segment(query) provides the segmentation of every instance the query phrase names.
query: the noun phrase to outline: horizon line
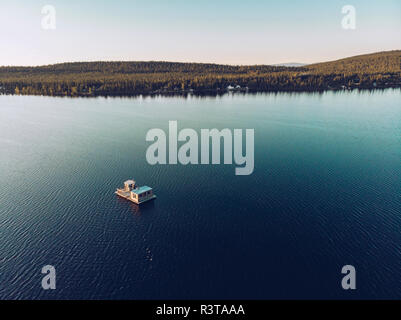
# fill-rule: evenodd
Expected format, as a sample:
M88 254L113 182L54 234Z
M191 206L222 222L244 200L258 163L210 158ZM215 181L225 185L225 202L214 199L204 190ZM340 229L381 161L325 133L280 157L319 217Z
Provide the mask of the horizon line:
M190 64L203 64L220 65L237 67L250 66L285 66L285 64L302 64L299 67L311 65L316 64L332 62L354 57L390 52L401 51L401 49L395 49L391 50L388 50L371 52L342 57L332 60L319 61L310 63L305 63L293 61L291 62L283 62L267 64L228 64L212 62L205 62L183 61L161 60L106 60L92 60L68 61L51 63L47 64L31 65L0 65L0 68L9 67L24 67L28 68L43 67L55 65L65 64L84 63L112 62L156 62Z

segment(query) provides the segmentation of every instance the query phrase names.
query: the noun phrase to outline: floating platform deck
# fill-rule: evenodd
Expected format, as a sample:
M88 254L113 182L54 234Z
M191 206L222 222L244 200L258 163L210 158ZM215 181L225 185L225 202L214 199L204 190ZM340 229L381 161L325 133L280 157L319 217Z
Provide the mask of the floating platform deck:
M156 199L156 195L153 194L153 192L152 188L148 187L148 186L136 187L135 181L131 180L129 180L124 183L124 189L116 189L115 194L132 202L138 205L148 201Z

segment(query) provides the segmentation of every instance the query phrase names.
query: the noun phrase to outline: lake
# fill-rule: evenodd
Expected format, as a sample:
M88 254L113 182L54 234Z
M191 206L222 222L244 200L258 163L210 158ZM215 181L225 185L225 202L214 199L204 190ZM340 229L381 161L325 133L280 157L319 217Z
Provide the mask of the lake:
M230 94L212 97L64 98L29 96L0 96L0 299L264 299L301 298L352 299L401 298L401 91L389 89L382 91L350 91L315 93ZM149 129L160 128L168 132L168 120L177 120L178 128L209 129L255 129L255 165L253 175L235 176L235 165L148 165L145 152L151 143L144 140ZM129 178L133 178L141 185L151 185L158 198L139 207L116 196L113 191ZM54 265L57 276L57 290L43 290L41 268L46 265ZM356 290L343 290L341 268L348 263L356 268Z

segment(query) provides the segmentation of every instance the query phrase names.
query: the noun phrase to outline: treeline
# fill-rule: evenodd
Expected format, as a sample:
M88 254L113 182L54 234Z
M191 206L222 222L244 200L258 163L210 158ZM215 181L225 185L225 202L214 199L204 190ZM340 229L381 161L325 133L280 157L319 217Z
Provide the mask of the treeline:
M263 65L245 66L236 66L212 64L160 62L92 62L66 63L37 67L0 67L0 92L7 94L18 94L64 96L106 96L180 92L224 92L228 90L253 91L318 91L330 89L401 87L401 51L390 51L353 57L330 62L315 64L302 67L288 67Z

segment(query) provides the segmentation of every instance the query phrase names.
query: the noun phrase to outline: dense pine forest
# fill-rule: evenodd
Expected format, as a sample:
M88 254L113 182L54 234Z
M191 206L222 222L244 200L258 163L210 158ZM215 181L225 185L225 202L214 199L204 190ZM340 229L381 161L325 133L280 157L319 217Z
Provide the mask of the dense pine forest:
M288 67L263 65L241 66L196 63L152 62L90 62L66 63L36 67L0 67L0 94L17 94L63 96L126 96L142 94L173 93L183 93L187 92L202 93L221 93L229 91L244 91L255 92L278 91L312 91L335 90L359 88L365 89L382 88L401 88L401 51L398 50L351 57L335 61L309 65L302 67Z

